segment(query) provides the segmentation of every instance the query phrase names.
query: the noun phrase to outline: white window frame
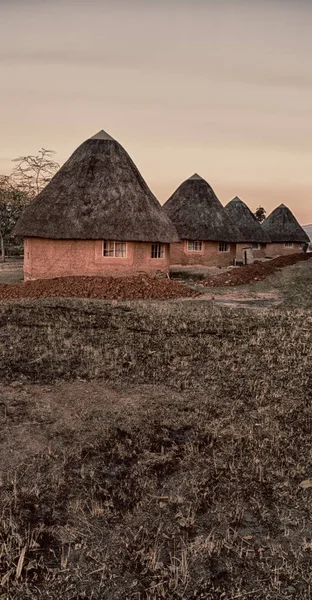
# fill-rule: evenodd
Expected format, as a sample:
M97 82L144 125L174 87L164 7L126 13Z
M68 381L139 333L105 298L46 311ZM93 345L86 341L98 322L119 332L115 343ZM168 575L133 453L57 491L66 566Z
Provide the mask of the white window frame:
M284 245L286 247L292 248L293 246L293 242L285 242Z
M126 258L127 256L127 242L111 240L103 240L103 257L106 258ZM117 254L116 251L116 244L120 244L124 245L124 255ZM108 244L112 245L112 248L111 248L107 250L113 252L110 254L105 254L105 245ZM118 248L117 251L118 253Z
M163 243L152 243L151 246L151 259L163 259L165 254L165 248ZM156 256L153 256L153 254L156 254Z
M230 250L230 245L226 242L219 242L219 247L218 251L222 253L231 251Z
M201 240L187 240L187 251L190 252L202 252L203 250L203 241Z
M253 243L252 245L252 249L255 250L259 250L260 248L260 244L258 243Z

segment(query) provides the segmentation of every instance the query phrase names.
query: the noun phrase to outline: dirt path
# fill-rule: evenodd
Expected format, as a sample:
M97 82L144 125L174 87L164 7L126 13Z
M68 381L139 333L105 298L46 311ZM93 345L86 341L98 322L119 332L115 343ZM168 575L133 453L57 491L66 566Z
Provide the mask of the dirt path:
M211 293L204 294L196 299L212 300L217 305L226 306L232 308L266 309L276 308L282 304L283 300L277 291L259 292L252 292L248 290L229 290L227 288L225 292L217 296Z

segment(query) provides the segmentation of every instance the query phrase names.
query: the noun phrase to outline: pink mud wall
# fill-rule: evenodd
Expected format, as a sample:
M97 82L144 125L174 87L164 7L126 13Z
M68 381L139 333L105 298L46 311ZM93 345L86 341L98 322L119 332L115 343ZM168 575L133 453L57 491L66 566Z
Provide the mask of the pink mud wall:
M243 260L243 250L247 248L252 248L252 244L247 243L243 244L244 243L240 243L236 245L236 259L239 260ZM253 256L254 260L260 259L266 257L266 244L260 244L260 248L258 250L256 249L252 249Z
M174 243L170 244L170 266L217 266L224 267L232 265L236 255L236 244L229 244L229 250L226 252L219 252L219 242L203 241L202 246L202 252L188 251L187 248L187 241L185 240L179 243Z
M267 244L266 249L266 254L265 254L267 258L273 258L279 256L286 256L297 253L302 252L301 244L299 243L293 243L293 247L287 247L282 243L269 243L271 244Z
M58 240L35 238L24 238L24 280L71 276L121 276L142 273L153 275L158 271L169 272L169 244L164 244L164 259L151 259L151 243L135 242L127 242L127 257L121 258L103 257L103 240Z

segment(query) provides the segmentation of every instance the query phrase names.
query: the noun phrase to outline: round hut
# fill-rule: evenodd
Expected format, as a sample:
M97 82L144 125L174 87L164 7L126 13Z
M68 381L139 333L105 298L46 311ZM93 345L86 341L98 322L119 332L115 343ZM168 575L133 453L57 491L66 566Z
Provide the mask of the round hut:
M158 271L169 272L169 243L179 241L176 229L147 185L133 162L121 145L103 130L80 145L43 190L21 216L15 228L15 233L24 238L24 280L77 275L125 275L142 272L152 274Z
M236 247L236 260L245 263L249 262L246 257L251 255L251 260L255 258L256 259L265 258L266 254L266 245L271 241L268 233L264 231L259 222L246 204L242 200L235 196L225 207L225 211L238 228L241 234L242 243L238 243Z
M288 255L302 251L305 244L309 244L310 241L308 236L296 219L291 211L283 204L281 204L266 218L262 224L262 228L265 233L269 235L271 243L267 244L267 256L271 258L282 255Z
M195 174L184 182L183 182L163 206L164 210L176 227L181 241L170 244L170 265L183 266L191 265L204 266L228 266L233 264L236 254L236 243L241 240L240 232L227 214L210 185L199 174Z

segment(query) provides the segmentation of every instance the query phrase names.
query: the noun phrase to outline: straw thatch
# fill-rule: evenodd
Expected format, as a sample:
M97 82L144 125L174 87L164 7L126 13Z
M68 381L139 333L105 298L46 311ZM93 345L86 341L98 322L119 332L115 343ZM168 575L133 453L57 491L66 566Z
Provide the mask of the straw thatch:
M273 243L295 242L300 243L309 243L309 238L292 213L284 204L281 204L266 218L262 225L263 230L269 235Z
M169 243L179 240L174 226L143 179L137 168L127 153L119 143L102 131L79 146L50 182L21 216L14 231L20 236L56 239L111 239L125 241L158 242Z
M167 214L175 225L181 239L198 240L231 242L235 243L241 241L241 235L238 229L227 214L210 185L202 178L199 175L195 174L180 185L163 207Z
M264 231L255 216L244 202L237 197L236 197L225 206L225 210L229 216L239 229L239 230L242 235L244 243L259 243L261 244L270 243L270 238L267 232Z

